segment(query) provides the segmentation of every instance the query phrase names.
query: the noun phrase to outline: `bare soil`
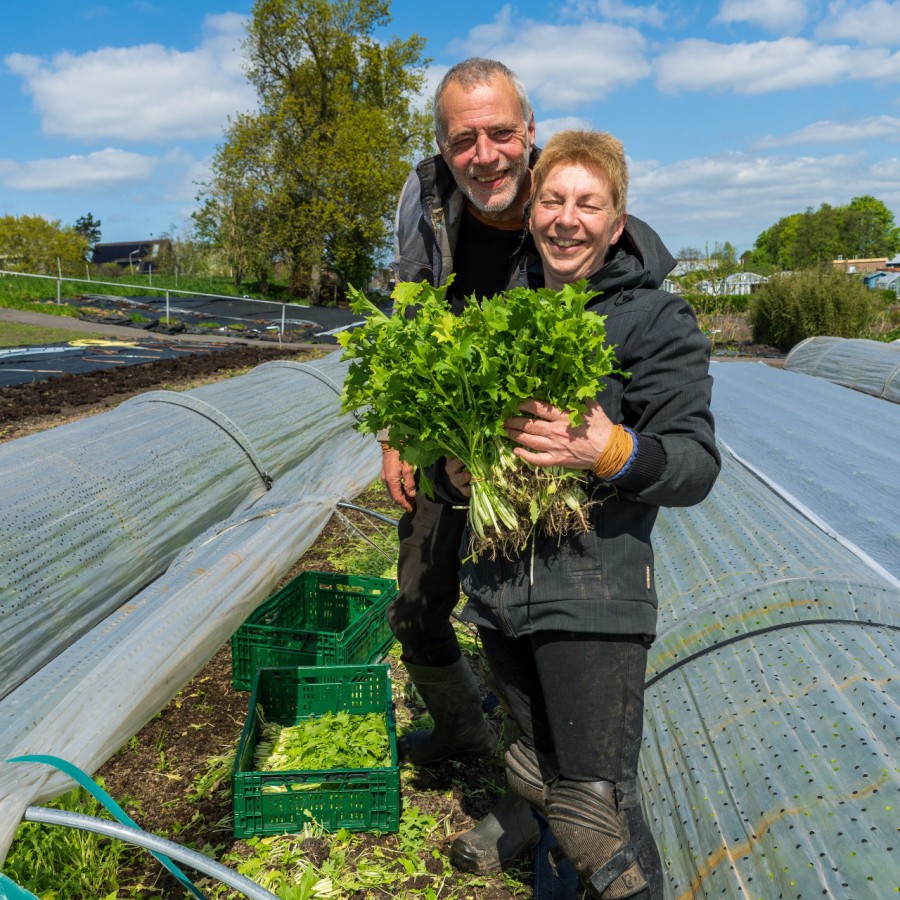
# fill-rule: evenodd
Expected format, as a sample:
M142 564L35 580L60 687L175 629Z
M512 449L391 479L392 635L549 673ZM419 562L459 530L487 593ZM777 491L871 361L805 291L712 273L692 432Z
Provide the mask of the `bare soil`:
M0 388L0 441L8 440L73 419L95 414L117 406L125 400L145 391L169 388L186 389L275 359L302 358L318 351L299 351L292 354L278 347L238 344L231 348L201 355L187 355L144 364L51 378L45 381Z

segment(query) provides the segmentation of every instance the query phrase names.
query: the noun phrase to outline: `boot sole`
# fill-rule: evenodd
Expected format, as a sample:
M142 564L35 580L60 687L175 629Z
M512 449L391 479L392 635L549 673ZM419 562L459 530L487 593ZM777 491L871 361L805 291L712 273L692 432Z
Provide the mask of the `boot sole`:
M533 838L522 844L516 853L494 860L476 861L456 850L451 845L450 859L452 864L459 869L470 874L481 875L489 875L496 874L520 861L530 852L536 848L540 841L540 831Z

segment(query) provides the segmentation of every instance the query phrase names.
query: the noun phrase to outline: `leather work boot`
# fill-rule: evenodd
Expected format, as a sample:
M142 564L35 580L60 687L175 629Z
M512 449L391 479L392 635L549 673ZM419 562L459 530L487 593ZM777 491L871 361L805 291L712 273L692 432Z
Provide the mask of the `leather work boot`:
M490 728L483 714L479 685L464 657L449 666L433 667L404 663L411 679L434 720L434 729L407 733L399 738L397 744L400 762L421 766L433 765L447 759L468 759L492 755L497 749L497 737Z
M456 838L451 845L450 860L458 869L475 874L492 874L498 872L524 856L538 844L540 839L540 828L528 803L510 788L491 811L474 827Z

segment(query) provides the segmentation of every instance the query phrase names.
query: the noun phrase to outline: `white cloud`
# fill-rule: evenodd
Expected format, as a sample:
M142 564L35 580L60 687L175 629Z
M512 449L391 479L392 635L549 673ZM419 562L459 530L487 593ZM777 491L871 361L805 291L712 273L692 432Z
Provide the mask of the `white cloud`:
M91 191L99 189L144 184L151 178L159 162L158 158L111 148L85 155L76 155L53 159L45 159L20 162L9 160L0 160L0 182L13 189L24 191L63 191L68 192Z
M510 7L505 5L492 23L473 28L464 40L453 42L449 49L461 58L474 55L500 59L519 75L533 99L539 101L545 110L565 110L601 99L617 88L637 82L650 74L646 39L635 29L594 21L588 21L570 25L557 25L513 18Z
M828 12L815 34L822 39L853 40L865 45L878 46L897 46L900 41L900 2L885 2L885 0L876 0L860 5L841 0L829 4Z
M666 166L650 161L631 162L630 170L629 210L647 221L659 232L670 247L701 246L705 242L732 240L740 251L750 248L758 235L783 217L828 203L832 205L845 205L855 196L871 194L895 209L900 205L900 162L896 159L872 162L863 154L840 154L824 156L769 157L730 153L711 157L686 159Z
M636 25L645 25L656 28L664 28L666 21L666 14L656 4L640 5L635 6L617 2L613 0L579 0L570 4L562 11L566 18L577 18L582 19L597 15L607 21L620 22Z
M536 120L536 144L541 147L553 135L564 130L593 130L592 124L585 119L575 116Z
M663 91L672 93L710 89L729 90L743 94L756 94L833 84L851 80L873 80L896 81L900 76L900 53L890 53L885 49L861 50L842 45L822 46L800 38L784 38L769 42L723 44L697 39L683 41L655 60L654 67L658 87Z
M806 0L723 0L719 12L713 21L724 24L737 23L746 23L756 25L775 32L796 32L805 24L808 13Z
M874 140L900 141L900 119L883 115L849 122L819 121L781 137L766 137L756 142L755 146L759 148L769 148L802 144L823 144L846 143Z
M229 115L252 108L256 95L242 74L239 44L243 35L243 18L235 13L206 17L202 43L188 53L155 44L121 48L105 48L80 55L61 53L49 60L15 52L4 59L9 70L23 79L25 91L32 96L45 133L83 139L165 142L175 139L209 138L221 135Z

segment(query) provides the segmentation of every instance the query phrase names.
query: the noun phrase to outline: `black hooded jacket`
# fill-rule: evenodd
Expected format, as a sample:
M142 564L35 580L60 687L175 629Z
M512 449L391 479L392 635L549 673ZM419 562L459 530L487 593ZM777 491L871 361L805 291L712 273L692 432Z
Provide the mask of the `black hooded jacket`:
M618 366L631 377L610 376L597 400L612 421L630 427L637 436L637 451L631 466L622 477L606 482L589 475L592 504L589 511L591 531L558 539L537 532L532 544L514 557L467 559L461 571L463 589L469 600L462 618L517 636L550 629L602 633L655 635L657 613L651 533L660 506L692 506L707 497L720 468L710 407L712 380L709 374L709 346L688 304L678 296L658 289L674 262L658 235L642 221L629 217L624 231L602 268L589 279L591 289L603 292L589 306L606 318L607 341L615 346ZM540 260L535 256L522 277L531 288L543 284Z

